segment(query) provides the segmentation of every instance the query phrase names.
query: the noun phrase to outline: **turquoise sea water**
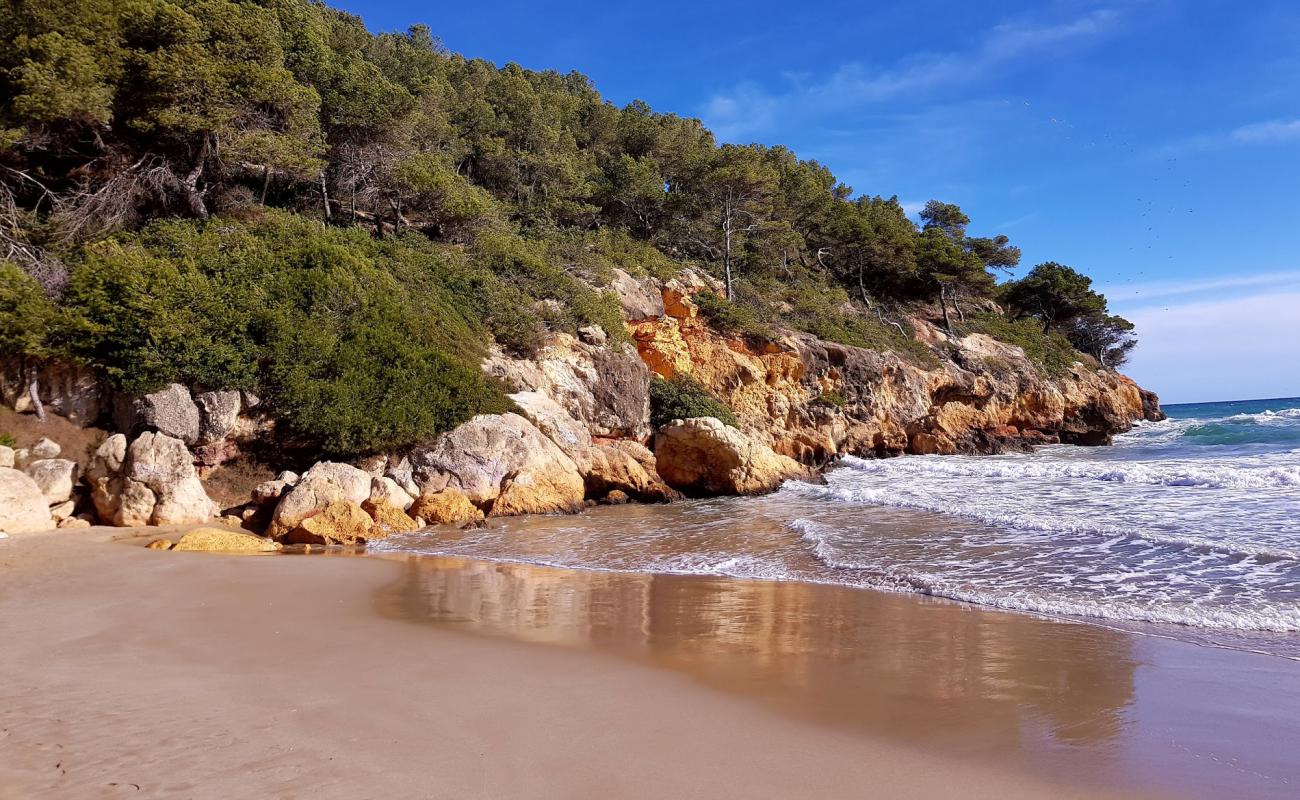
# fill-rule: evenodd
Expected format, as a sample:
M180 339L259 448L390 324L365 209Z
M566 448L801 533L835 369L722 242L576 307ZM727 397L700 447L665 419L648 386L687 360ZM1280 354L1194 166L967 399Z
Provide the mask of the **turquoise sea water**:
M478 532L420 533L398 539L388 546L408 551L524 561L579 568L714 574L751 578L824 582L927 594L1006 609L1094 622L1219 645L1300 657L1300 398L1167 406L1168 421L1141 424L1108 447L1047 446L1032 453L997 456L912 456L882 460L845 459L822 486L793 482L767 498L710 500L670 506L602 509L577 517L502 522Z

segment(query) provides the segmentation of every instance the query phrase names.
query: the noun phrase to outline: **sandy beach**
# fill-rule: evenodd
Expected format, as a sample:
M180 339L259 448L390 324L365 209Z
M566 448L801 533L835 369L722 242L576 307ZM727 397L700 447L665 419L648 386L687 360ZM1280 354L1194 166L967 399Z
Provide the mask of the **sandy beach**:
M117 529L13 536L0 549L0 797L313 797L1002 797L1220 796L1233 786L1238 797L1289 797L1300 772L1290 751L1300 714L1299 664L1282 659L1223 651L919 598L803 584L581 572L434 558L236 556L148 551Z

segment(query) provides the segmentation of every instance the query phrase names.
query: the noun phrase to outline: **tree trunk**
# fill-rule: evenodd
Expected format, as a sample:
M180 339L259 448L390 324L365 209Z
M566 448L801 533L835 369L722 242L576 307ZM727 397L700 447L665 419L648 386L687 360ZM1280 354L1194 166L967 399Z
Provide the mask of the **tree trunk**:
M951 335L953 333L947 305L947 295L946 286L941 286L941 291L940 295L942 312L945 330Z
M271 180L271 171L269 166L263 166L264 178L260 196L260 204L265 206Z
M198 191L197 185L202 176L210 150L210 137L205 135L198 155L192 168L180 182L186 196L186 200L192 214L205 220L209 215L202 193Z
M332 222L332 215L325 173L322 171L319 178L323 206L324 218L327 223Z
M47 419L39 391L39 371L37 367L31 366L28 371L28 392L37 418L40 423L44 424Z
M724 207L723 225L724 235L724 264L725 294L728 301L732 300L733 295L732 284L731 256L732 250L732 225L733 221L730 203L727 203Z

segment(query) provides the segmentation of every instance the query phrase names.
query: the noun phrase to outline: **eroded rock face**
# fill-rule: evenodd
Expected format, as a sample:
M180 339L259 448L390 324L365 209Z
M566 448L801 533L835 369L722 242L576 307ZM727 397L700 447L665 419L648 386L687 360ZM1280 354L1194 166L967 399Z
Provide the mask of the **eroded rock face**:
M180 384L170 384L162 390L136 398L122 395L114 400L114 423L119 431L129 436L148 430L156 431L169 437L179 439L187 445L198 444L200 433L200 412L188 389Z
M68 502L71 498L79 476L79 466L73 461L50 457L30 462L23 470L38 485L49 506L54 506Z
M422 495L450 488L460 490L476 506L495 516L529 513L573 512L581 509L583 500L583 480L575 462L524 418L516 414L478 416L425 446L415 448L410 455L415 482L420 486Z
M94 424L109 412L109 392L89 368L54 362L45 366L37 374L38 392L45 410L61 415L75 424L85 426ZM29 381L26 372L17 361L0 366L0 391L5 403L21 414L34 411L29 392Z
M519 391L543 394L564 409L572 417L585 425L591 436L645 440L649 434L649 372L632 345L596 345L580 341L571 336L560 334L535 357L528 359L513 358L498 350L483 364L484 371L505 381Z
M49 512L49 506L37 483L24 473L14 469L0 467L0 530L9 533L20 533L44 530L55 527Z
M362 508L372 519L376 527L387 534L399 532L408 532L417 530L420 526L417 521L405 513L402 508L383 498L372 498L367 500L362 504Z
M374 477L372 480L369 500L373 502L383 501L393 505L404 511L410 508L415 499L392 478L384 477Z
M0 468L13 468L16 463L16 455L14 449L7 446L0 445Z
M637 278L620 269L615 269L610 287L617 297L623 309L625 319L631 322L662 317L665 312L663 298L657 282L648 278Z
M791 458L774 453L770 447L710 416L686 420L677 420L661 428L655 439L655 452L659 474L667 484L687 494L702 495L757 494L776 490L786 479L810 477L808 470Z
M333 503L341 501L351 502L359 508L360 504L370 497L372 475L348 464L332 462L319 462L302 475L290 490L280 499L267 532L272 538L280 538L296 527L306 518L321 511Z
M824 341L806 333L790 332L775 341L759 344L713 332L698 315L690 296L706 288L669 283L663 289L666 317L630 325L639 353L654 372L666 378L686 371L734 410L743 430L781 453L807 464L822 464L843 453L866 456L927 452L996 452L1048 441L1103 444L1111 434L1128 429L1133 421L1158 412L1131 380L1079 362L1066 374L1048 377L1017 347L977 334L953 341L923 319L910 320L919 340L946 345L951 356L928 364L890 351L875 351Z

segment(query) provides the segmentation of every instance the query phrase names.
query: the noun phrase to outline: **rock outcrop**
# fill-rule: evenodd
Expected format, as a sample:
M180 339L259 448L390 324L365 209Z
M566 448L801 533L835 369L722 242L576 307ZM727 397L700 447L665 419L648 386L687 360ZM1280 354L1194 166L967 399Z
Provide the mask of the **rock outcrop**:
M8 533L20 533L44 530L54 527L49 511L49 506L37 483L24 473L11 468L0 467L0 531Z
M562 334L557 336L535 356L527 359L510 357L498 350L484 364L485 372L504 381L517 391L540 393L564 409L574 419L584 424L591 436L644 439L649 435L649 374L634 348L627 344L599 346Z
M493 516L577 511L583 506L584 482L576 463L555 444L521 416L511 413L500 415L479 415L425 446L415 448L410 455L414 479L424 495L450 488L459 490L476 506Z
M198 443L200 434L200 412L188 389L180 384L170 384L159 391L139 397L121 396L114 399L114 423L118 431L130 437L144 431L155 431L182 441L188 446Z
M645 446L630 440L616 440L599 443L589 451L589 467L585 475L587 498L597 500L604 500L617 491L621 497L644 502L667 502L679 498L681 494L669 486L659 475L656 456Z
M119 434L109 437L98 449L85 473L99 520L103 523L123 527L193 523L208 521L219 513L217 506L207 495L195 469L192 456L182 440L151 431L141 434L128 448L126 436Z
M743 430L781 453L807 464L823 464L844 453L863 456L942 452L992 452L1050 441L1099 445L1134 422L1158 414L1158 400L1148 399L1128 378L1080 361L1063 374L1048 376L1017 347L977 334L953 340L922 318L908 320L921 340L942 344L948 356L928 363L914 355L860 348L826 341L806 333L790 332L763 344L717 333L700 316L690 296L711 287L674 281L662 286L666 316L629 325L640 353L649 368L664 378L687 372L734 411Z
M377 526L371 516L356 503L346 500L335 500L317 512L300 520L297 525L286 533L283 538L286 543L297 544L359 546L388 535L388 531Z
M659 475L674 488L690 495L755 494L774 491L787 479L812 477L809 470L789 457L780 455L764 444L714 418L702 417L674 421L660 429L654 442Z
M293 486L278 502L267 534L274 538L281 538L300 525L303 520L321 512L333 503L348 502L360 509L360 504L369 498L373 475L350 465L333 462L319 462L304 473Z

